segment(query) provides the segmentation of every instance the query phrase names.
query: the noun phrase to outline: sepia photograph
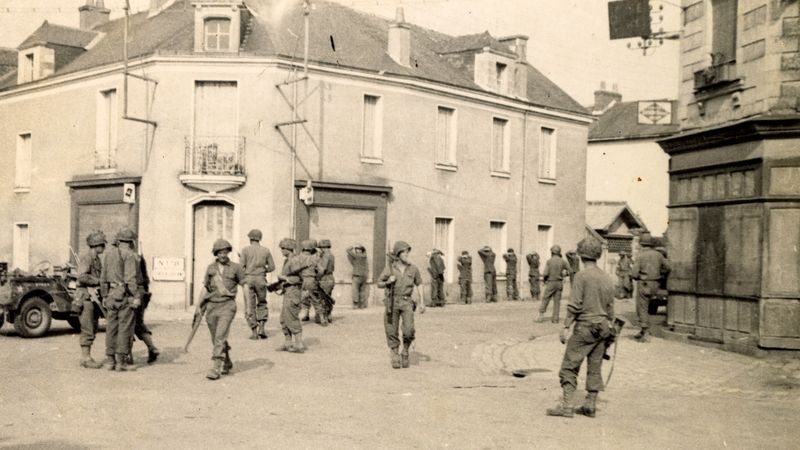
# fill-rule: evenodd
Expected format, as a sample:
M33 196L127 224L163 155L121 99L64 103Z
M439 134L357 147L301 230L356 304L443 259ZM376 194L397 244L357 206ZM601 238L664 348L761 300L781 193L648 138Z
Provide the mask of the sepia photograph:
M800 18L800 0L0 0L0 449L35 450L134 449L796 449L800 440Z

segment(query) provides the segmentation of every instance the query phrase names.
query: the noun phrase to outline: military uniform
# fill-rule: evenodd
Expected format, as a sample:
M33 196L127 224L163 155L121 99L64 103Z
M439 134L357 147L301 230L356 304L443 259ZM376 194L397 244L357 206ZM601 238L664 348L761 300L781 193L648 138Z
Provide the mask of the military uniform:
M670 271L670 267L668 261L662 254L650 247L652 244L650 236L646 235L641 238L640 244L643 248L632 268L632 277L637 280L637 293L636 308L637 316L641 329L640 333L636 335L636 338L646 342L650 323L648 308L651 299L657 295L662 278L666 277Z
M305 267L301 272L302 283L301 300L302 298L301 320L308 320L309 310L313 306L315 313L315 321L323 326L327 326L327 322L320 296L320 290L318 280L319 256L316 251L318 243L314 240L304 240L302 243L302 253L299 255Z
M367 257L365 248L360 245L356 245L347 249L348 260L352 266L352 300L354 309L362 309L367 307L369 291L369 287L367 283L368 277ZM355 250L360 248L360 252Z
M529 266L529 276L530 292L533 300L539 300L540 292L540 275L539 271L540 261L539 253L533 252L525 256Z
M106 353L108 358L113 356L114 362L109 368L120 371L131 370L127 362L127 358L130 353L135 321L135 309L141 306L139 286L137 282L138 262L136 256L130 248L121 246L123 241L133 243L135 235L130 229L123 229L117 235L117 239L120 243L116 246L112 246L107 253L101 282L106 283L108 294L105 299L105 305L107 313L106 338Z
M221 263L218 259L209 264L205 273L203 284L207 292L206 298L204 303L206 320L209 330L213 347L212 354L213 367L206 376L210 379L218 379L219 375L227 372L232 365L230 362L228 338L230 327L237 310L235 299L237 286L244 284L245 275L241 265L228 259ZM215 243L212 251L216 258L218 253L223 250L232 251L232 246L227 241L220 239Z
M318 282L321 293L321 301L326 320L330 323L332 315L332 309L335 302L332 296L332 292L335 286L334 269L335 271L335 258L330 249L331 245L330 241L326 239L322 239L319 243L320 256L318 263L318 274L319 278Z
M144 321L144 315L151 299L151 295L149 291L149 285L150 281L145 260L141 255L135 254L137 261L137 283L139 295L142 300L141 306L134 311L134 334L140 341L144 342L148 349L148 363L154 363L160 353L152 340L152 333L146 325Z
M73 312L79 313L80 331L79 342L82 352L81 366L85 368L99 368L103 365L93 360L91 356L91 350L98 327L96 308L100 307L94 302L99 300L99 290L102 274L102 265L99 255L103 252L106 242L105 235L101 232L93 232L87 238L87 243L90 247L90 252L81 255L78 261L78 284L73 305Z
M539 311L539 321L543 321L543 316L547 309L548 304L553 300L553 314L551 320L554 323L559 321L560 309L560 303L562 295L563 285L563 277L570 272L570 265L560 256L560 248L555 247L551 250L552 256L547 262L543 274L543 278L545 286L542 302ZM555 252L553 250L559 251Z
M618 278L618 298L630 298L632 293L632 281L631 277L632 265L631 259L625 253L621 253L619 261L616 268L616 274Z
M392 254L395 259L385 267L379 278L378 286L390 291L384 316L384 323L386 338L390 353L393 368L409 368L409 349L415 338L414 313L417 306L412 296L414 288L422 285L422 277L417 267L411 263L405 264L400 259L400 254L411 249L409 245L402 241L397 241L394 246ZM398 351L401 341L399 335L401 320L402 322L402 353L398 355ZM424 311L424 298L420 298L421 312ZM393 283L390 277L394 277Z
M569 251L566 255L566 259L568 263L569 267L569 271L570 283L573 287L576 274L580 271L580 259L575 251Z
M444 280L445 266L444 261L439 250L434 249L429 259L429 266L428 270L431 277L431 306L436 307L444 307L446 303L446 300L444 292Z
M296 243L291 239L283 239L280 244L281 248L284 252L285 258L279 278L282 282L283 299L280 322L286 342L278 349L284 351L303 352L305 349L302 338L302 324L299 317L301 306L301 291L302 279L300 275L305 267L300 256L293 253ZM294 337L295 344L291 343Z
M250 245L242 249L240 256L240 261L245 277L243 290L246 307L245 317L252 332L251 339L267 338L264 327L268 319L267 285L266 274L275 270L275 265L270 251L259 243L262 237L261 230L253 229L247 234L251 241Z
M470 255L465 252L459 257L457 266L459 273L459 281L461 301L466 304L470 304L472 301L473 292L472 291L472 259Z
M482 260L484 265L485 298L487 302L496 302L497 289L496 284L496 274L494 262L495 262L495 254L489 246L486 246L477 251Z
M519 300L519 293L517 283L517 257L512 248L509 248L507 252L503 256L503 258L506 263L506 288L507 300Z

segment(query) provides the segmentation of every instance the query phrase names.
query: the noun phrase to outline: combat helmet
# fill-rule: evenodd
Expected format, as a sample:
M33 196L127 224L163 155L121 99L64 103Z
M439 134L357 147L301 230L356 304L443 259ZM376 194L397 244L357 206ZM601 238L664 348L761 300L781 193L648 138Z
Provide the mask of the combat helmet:
M285 238L280 241L279 246L282 249L293 251L296 249L296 241L293 239L289 238Z
M555 245L550 248L551 254L561 256L561 249L559 245Z
M86 241L89 247L93 247L107 244L107 240L105 235L102 231L98 230L91 233L87 236Z
M261 230L257 229L253 229L249 231L248 235L247 235L250 240L261 241L263 236Z
M301 243L301 249L305 251L312 251L316 249L317 248L317 244L316 240L310 239L306 239L308 240L303 240Z
M229 241L221 238L215 241L212 248L212 254L216 255L219 251L224 250L232 251L232 246Z
M117 232L115 240L121 242L129 242L133 243L136 239L136 233L130 228L126 226L122 228Z
M321 239L318 244L319 248L331 248L331 243L329 239Z
M595 260L599 259L602 254L602 247L600 242L593 238L587 238L582 239L577 246L577 251L578 255L582 258L591 260Z
M404 251L410 251L411 247L407 242L403 241L396 241L393 247L392 254L393 256L397 257L398 255Z
M645 247L653 247L654 245L653 239L651 234L648 232L643 232L640 237L640 246Z

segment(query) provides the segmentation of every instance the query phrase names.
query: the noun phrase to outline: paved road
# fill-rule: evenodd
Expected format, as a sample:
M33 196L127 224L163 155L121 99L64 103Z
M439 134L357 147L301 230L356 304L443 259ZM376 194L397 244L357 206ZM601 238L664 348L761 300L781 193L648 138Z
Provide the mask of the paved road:
M391 370L383 336L381 310L335 310L335 325L325 328L310 324L304 329L310 352L298 355L274 351L282 339L277 328L277 311L271 311L268 341L251 341L240 309L232 334L234 373L212 383L203 377L210 364L210 341L203 327L187 355L180 352L189 328L190 314L158 311L149 312L156 341L164 352L157 364L124 374L78 368L78 336L60 324L46 339L19 339L7 323L0 333L0 447L77 449L91 448L561 448L797 448L800 406L800 362L764 360L658 339L643 345L631 340L632 328L621 338L616 368L607 391L600 395L598 418L550 418L543 414L559 397L557 370L564 347L557 340L558 325L532 323L537 303L518 302L432 308L417 318L418 340L410 369ZM527 378L514 378L508 374L515 369L533 370ZM134 345L140 363L146 356L142 343ZM617 309L630 314L632 303L623 300Z

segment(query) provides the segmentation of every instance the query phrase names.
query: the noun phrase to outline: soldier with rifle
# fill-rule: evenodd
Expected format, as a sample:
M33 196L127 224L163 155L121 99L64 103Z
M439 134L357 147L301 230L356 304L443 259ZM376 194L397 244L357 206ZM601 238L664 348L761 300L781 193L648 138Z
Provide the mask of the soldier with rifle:
M78 286L71 307L72 312L79 315L80 329L81 367L98 369L102 367L102 363L94 361L91 355L91 347L94 341L98 325L95 310L99 305L99 290L102 272L102 267L100 256L105 249L106 237L102 231L94 231L88 235L86 240L90 252L81 255L78 261Z
M277 283L271 284L267 289L276 290L284 296L280 320L285 342L277 350L298 353L306 352L302 334L302 323L299 316L301 308L301 287L302 283L301 272L306 268L303 258L294 253L297 245L294 239L285 238L280 241L280 249L285 259L282 270Z
M650 302L658 293L662 279L666 278L670 271L670 266L665 256L653 248L654 243L650 233L644 232L640 238L640 245L642 249L632 269L632 278L637 279L637 289L636 312L641 330L634 338L643 343L649 341L649 328L650 324L649 307Z
M334 272L335 268L335 258L331 251L331 242L327 239L321 239L318 244L319 259L317 273L318 271L318 282L320 293L321 303L326 322L331 322L332 309L335 302L332 296L332 292L334 288L335 284Z
M105 285L105 291L104 300L107 312L106 341L106 362L109 370L124 371L134 371L136 367L128 364L128 357L130 353L135 320L135 310L141 306L141 293L137 282L138 266L138 261L133 251L133 244L136 239L136 233L128 227L123 227L116 235L117 245L112 247L107 253L101 277L101 285Z
M152 339L152 333L146 325L144 321L144 315L151 299L151 294L149 290L150 281L145 258L139 254L135 254L137 261L137 283L142 301L141 307L137 308L134 315L134 334L136 338L145 343L148 350L148 356L147 363L151 364L156 361L160 353ZM129 356L129 364L133 364L132 352Z

